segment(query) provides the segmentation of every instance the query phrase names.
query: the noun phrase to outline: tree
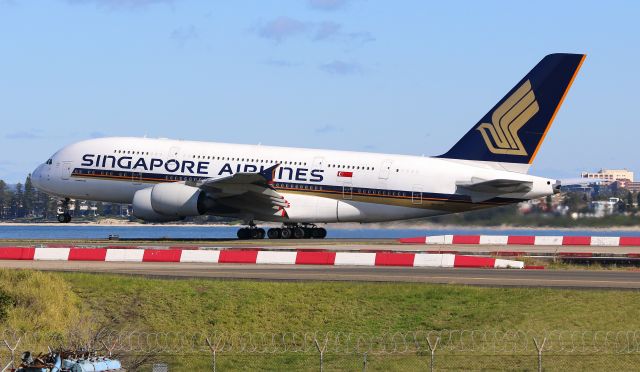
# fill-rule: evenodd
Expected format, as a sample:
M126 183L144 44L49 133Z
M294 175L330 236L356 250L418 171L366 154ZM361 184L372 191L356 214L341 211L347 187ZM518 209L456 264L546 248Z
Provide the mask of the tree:
M617 208L619 213L623 213L627 211L627 207L624 201L620 200L619 200L617 204Z
M41 214L45 220L51 216L57 216L57 201L44 192L38 192L39 196L38 198L41 206Z
M11 218L15 218L15 209L14 205L15 199L15 193L12 189L7 188L5 192L5 208L4 206L5 211L4 213L5 219Z
M8 202L7 195L7 187L6 183L2 180L0 180L0 219L4 219L5 218L7 203Z
M552 202L552 198L550 195L545 198L546 210L547 214L548 213L552 212L553 208Z
M105 216L106 212L105 211L105 207L103 202L97 202L96 205L96 214L99 216Z
M13 196L11 204L12 212L12 218L19 218L23 216L23 210L24 196L23 187L21 183L17 183Z
M626 198L626 202L628 209L629 210L633 208L633 195L631 191L628 191Z
M35 196L35 189L32 183L31 178L31 174L28 174L24 185L23 204L24 212L26 216L32 216L34 213L34 207L36 203Z
M581 194L576 192L569 192L565 194L565 195L563 203L568 208L570 212L579 212L581 208L584 204L585 203L582 199Z

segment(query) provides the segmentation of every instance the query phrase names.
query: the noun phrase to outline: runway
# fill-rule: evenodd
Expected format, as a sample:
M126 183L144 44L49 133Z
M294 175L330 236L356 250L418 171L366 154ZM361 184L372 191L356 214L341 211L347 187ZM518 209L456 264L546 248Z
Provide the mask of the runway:
M485 286L530 287L605 289L640 289L640 272L620 270L509 270L394 267L304 266L222 264L109 262L68 262L46 261L0 261L0 268L16 268L52 271L84 272L141 275L155 277L180 278L238 279L288 281L334 281L393 282L457 284Z

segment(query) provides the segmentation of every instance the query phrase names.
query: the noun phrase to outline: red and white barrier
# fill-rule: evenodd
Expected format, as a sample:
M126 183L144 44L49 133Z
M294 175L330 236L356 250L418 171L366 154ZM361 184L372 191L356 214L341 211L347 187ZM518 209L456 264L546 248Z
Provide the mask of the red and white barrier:
M467 256L445 253L362 252L308 251L274 251L254 249L250 250L236 249L208 250L178 249L135 249L101 248L51 247L44 248L22 247L0 247L0 260L77 261L140 262L178 262L201 263L232 263L288 265L383 266L475 268L524 268L524 262L476 256Z
M610 237L588 236L545 236L489 235L439 235L433 236L406 238L399 239L400 243L413 244L442 245L531 245L554 246L640 246L640 237Z

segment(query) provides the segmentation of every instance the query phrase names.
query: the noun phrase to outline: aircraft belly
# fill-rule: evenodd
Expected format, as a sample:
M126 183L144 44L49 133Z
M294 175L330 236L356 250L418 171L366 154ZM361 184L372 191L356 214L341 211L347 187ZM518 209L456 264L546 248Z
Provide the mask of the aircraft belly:
M290 203L290 207L285 209L286 216L269 216L269 221L297 222L315 222L319 223L340 222L375 222L408 219L438 215L444 212L423 208L414 208L349 200L340 200L324 197L291 193L282 193L286 200Z
M419 208L414 208L381 204L353 201L338 201L338 218L339 222L382 222L386 221L410 219L431 216L441 214L439 211Z
M135 184L132 182L127 182L103 180L88 180L71 178L70 180L65 181L65 189L68 197L76 199L82 199L106 202L119 203L127 204L132 202L133 196L135 192L141 189L147 188L153 186L148 184Z
M286 214L282 216L281 221L298 222L338 222L338 201L334 199L307 195L288 193L282 193L290 206L284 210Z

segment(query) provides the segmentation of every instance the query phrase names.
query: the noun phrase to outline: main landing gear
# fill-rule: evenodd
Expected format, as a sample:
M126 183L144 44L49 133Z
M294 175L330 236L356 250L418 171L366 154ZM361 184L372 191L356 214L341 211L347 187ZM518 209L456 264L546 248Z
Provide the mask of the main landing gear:
M264 229L258 228L255 224L251 223L248 227L239 229L237 233L237 237L241 240L258 239L264 239L266 234Z
M285 224L280 228L271 228L266 232L266 236L270 239L323 239L327 236L327 230L312 224ZM255 224L251 223L249 227L239 229L237 233L238 239L244 240L253 239L262 239L265 237L265 230L256 226Z
M326 237L327 233L326 229L317 226L312 224L284 224L282 228L272 228L268 230L267 235L270 239L307 239L311 238L318 239L322 239Z
M61 201L61 205L58 208L57 214L57 218L58 222L63 223L68 223L70 222L72 218L70 213L69 212L69 204L70 200L69 198L65 198L65 199Z

